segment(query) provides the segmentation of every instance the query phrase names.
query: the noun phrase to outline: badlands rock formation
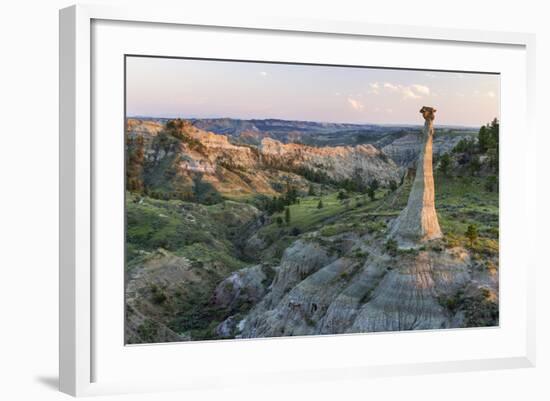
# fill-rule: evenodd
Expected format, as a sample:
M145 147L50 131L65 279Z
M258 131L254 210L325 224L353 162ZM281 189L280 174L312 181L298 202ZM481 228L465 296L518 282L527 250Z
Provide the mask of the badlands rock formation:
M401 174L398 166L380 150L370 145L323 147L315 147L291 143L285 144L270 138L264 138L258 147L231 143L228 137L201 130L185 120L178 120L173 132L163 132L159 123L129 119L127 127L130 136L144 135L146 149L144 149L148 162L145 168L146 183L155 186L166 176L165 171L170 170L183 179L179 181L190 183L193 175L197 173L204 174L203 180L209 183L220 193L229 195L257 193L276 194L272 184L278 182L283 182L281 175L296 175L296 180L302 181L306 189L308 183L300 176L308 172L323 174L329 179L337 181L359 177L366 182L375 179L384 184L392 180L398 182ZM148 180L147 176L155 178Z
M228 331L234 336L248 338L263 337L370 332L468 327L471 313L464 309L460 310L456 305L468 305L467 299L483 299L477 304L475 313L486 314L484 297L498 297L498 274L478 268L473 264L467 251L460 247L443 250L428 250L390 256L369 235L362 237L346 238L352 245L342 257L336 257L314 243L299 240L286 250L279 266L275 268L276 274L268 293L247 315L238 319L234 315L226 323L233 327ZM355 258L358 249L367 254L367 258Z
M393 225L390 234L398 243L401 247L410 247L415 246L420 242L427 241L443 237L439 224L435 207L435 199L432 156L432 146L434 131L433 125L436 109L424 106L420 111L425 119L425 123L422 138L421 152L418 159L415 179L411 190L406 208L400 214Z
M397 164L403 167L414 167L419 155L420 151L418 136L416 133L411 133L398 138L388 144L381 147L381 150ZM463 135L450 136L446 135L441 136L437 135L433 140L433 154L439 156L449 152L463 139L466 138L474 139L475 137Z
M329 177L338 180L350 178L359 171L367 183L371 179L377 179L385 183L391 180L399 180L398 168L393 161L372 145L343 146L327 147L314 147L291 143L285 144L270 138L264 138L261 143L260 152L262 163L298 168L303 167L325 171Z

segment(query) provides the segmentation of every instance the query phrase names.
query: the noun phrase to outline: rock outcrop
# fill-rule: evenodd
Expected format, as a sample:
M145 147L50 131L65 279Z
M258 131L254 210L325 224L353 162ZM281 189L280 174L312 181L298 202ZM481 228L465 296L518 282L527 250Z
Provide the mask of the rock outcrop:
M423 115L425 122L424 130L422 136L422 145L420 154L418 159L415 179L412 186L407 205L394 222L389 235L396 240L401 247L412 247L416 246L421 242L437 239L442 237L442 233L439 225L437 214L435 208L435 194L433 173L432 152L432 144L434 132L433 123L436 110L430 107L423 107L420 111Z
M437 248L389 255L377 245L364 245L372 241L362 238L357 240L354 250L361 249L369 253L366 260L353 257L353 252L338 258L328 257L322 250L301 241L292 246L292 254L308 253L312 258L305 258L302 264L287 254L276 269L276 276L268 294L241 321L234 323L241 328L237 336L245 338L323 334L351 333L467 327L470 323L464 319L469 298L480 297L486 302L494 302L498 297L498 284L491 272L478 268L471 260L468 251L458 247L445 250Z
M255 265L250 267L239 270L233 273L222 281L215 289L212 301L217 307L235 312L242 304L255 304L263 298L267 291L267 285L270 284L271 269L265 265Z
M398 165L404 167L414 167L421 150L421 144L418 140L418 134L411 133L396 139L380 149ZM462 135L452 136L446 135L444 136L436 136L433 140L433 155L439 156L449 152L464 138L473 138L473 137Z
M318 175L334 181L359 178L366 182L375 179L384 184L390 181L400 181L400 169L394 162L378 149L371 145L316 147L290 143L286 144L270 138L264 138L258 146L245 145L232 143L227 136L201 130L187 121L179 120L169 133L160 123L130 119L127 125L128 133L131 138L140 135L144 137L146 161L144 168L145 184L165 188L177 182L181 190L192 185L192 178L198 174L221 194L234 197L255 193L270 195L277 194L277 186L284 185L289 179L295 181L294 185L307 191L308 183L303 174ZM166 185L164 181L168 175L171 182Z
M337 180L348 179L359 173L366 183L373 179L386 183L392 180L399 180L399 170L393 161L377 148L370 144L353 146L314 147L291 143L285 144L270 138L264 138L261 143L260 152L263 163L297 169L304 168L323 171L331 178Z

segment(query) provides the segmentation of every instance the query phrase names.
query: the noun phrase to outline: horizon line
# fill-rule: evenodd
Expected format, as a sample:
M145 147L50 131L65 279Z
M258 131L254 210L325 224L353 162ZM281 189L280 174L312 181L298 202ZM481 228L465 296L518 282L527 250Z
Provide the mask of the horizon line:
M137 115L125 115L126 119L130 118L141 119L139 118L152 119L163 119L202 120L230 120L251 121L256 120L260 121L273 120L280 121L313 123L324 124L341 124L361 126L367 125L380 126L423 126L423 123L381 123L363 122L365 123L347 122L324 121L316 120L288 119L266 117L268 118L239 118L224 116L226 117L192 117L170 116ZM483 125L468 125L455 123L451 124L447 123L443 124L439 124L439 126L450 127L473 128L478 129L488 124L495 118L500 119L495 117Z

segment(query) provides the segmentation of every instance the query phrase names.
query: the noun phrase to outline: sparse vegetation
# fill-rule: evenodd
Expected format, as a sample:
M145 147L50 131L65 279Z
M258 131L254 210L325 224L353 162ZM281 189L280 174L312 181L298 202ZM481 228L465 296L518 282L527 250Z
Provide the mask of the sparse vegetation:
M473 246L478 237L478 233L477 226L473 224L469 224L467 229L465 233L465 235L468 239L470 242L470 246Z
M498 120L480 128L479 139L463 138L455 148L439 157L435 166L436 207L444 238L420 249L402 250L394 240L388 239L388 227L406 204L412 182L404 174L390 180L364 179L371 176L357 168L349 179L334 180L320 167L278 165L276 160L265 160L267 183L255 181L254 174L231 159L220 160L214 172L194 171L181 174L182 156L177 154L178 146L199 154L208 150L188 133L195 128L184 120L174 120L148 142L138 135L127 141L126 200L126 271L129 278L145 265L163 262L165 271L186 271L186 281L149 281L142 289L144 303L133 306L141 313L155 319L138 319L134 331L141 341L153 341L166 329L186 338L199 339L225 338L217 327L231 315L239 322L254 306L254 302L241 302L226 310L216 305L213 294L216 287L233 272L257 264L267 264L273 268L262 284L268 287L272 284L283 254L298 241L309 241L330 255L331 261L337 258L362 266L382 260L388 263L387 270L399 269L398 260L417 257L423 252L444 256L454 248L465 248L476 264L487 271L498 271L499 236L498 227ZM473 293L460 292L437 299L451 314L462 313L468 326L498 324L498 304L493 294L480 291ZM220 187L234 180L245 182L249 191L229 196ZM337 275L337 280L344 289L359 269L348 269ZM371 300L373 289L359 295L362 304ZM317 323L309 317L305 325L314 329ZM256 191L257 185L265 185L266 192ZM251 152L257 156L258 148L250 145ZM455 135L449 131L440 135ZM237 331L233 326L231 336Z
M367 193L372 202L373 201L374 201L376 197L376 191L377 191L379 187L379 183L378 180L374 179L370 181L367 187Z
M449 154L445 153L440 157L439 162L439 171L444 175L448 175L451 165L451 158Z
M390 255L392 256L396 256L398 252L398 246L397 242L393 239L389 239L386 241L385 248L386 252Z

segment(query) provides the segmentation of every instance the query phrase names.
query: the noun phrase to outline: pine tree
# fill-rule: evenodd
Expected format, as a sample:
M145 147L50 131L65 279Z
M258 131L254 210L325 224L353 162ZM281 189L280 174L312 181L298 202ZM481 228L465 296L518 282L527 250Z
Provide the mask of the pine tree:
M338 192L337 199L342 200L347 199L349 197L345 191L343 190L341 190Z
M446 153L441 156L439 164L439 170L443 175L447 175L451 166L451 159L449 154L447 153Z
M318 209L322 209L324 207L322 199L320 199L317 206Z
M491 139L490 136L490 128L487 126L482 126L479 131L478 137L478 141L479 149L481 153L485 153L489 147Z
M475 241L478 237L478 230L476 225L474 224L470 224L467 229L465 235L469 240L470 242L470 246L474 246L473 245Z
M367 188L367 194L371 200L372 201L374 201L376 196L376 191L379 187L379 183L378 180L374 179L370 181Z
M289 224L291 220L290 209L291 208L287 207L285 209L285 221L288 225Z

